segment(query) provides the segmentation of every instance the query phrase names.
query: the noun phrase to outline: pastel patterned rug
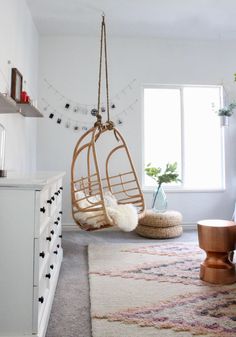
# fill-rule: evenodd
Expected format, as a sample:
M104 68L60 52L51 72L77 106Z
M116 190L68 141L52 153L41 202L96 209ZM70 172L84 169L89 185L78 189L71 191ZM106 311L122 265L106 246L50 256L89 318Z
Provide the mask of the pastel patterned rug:
M199 280L199 269L200 263L204 258L204 254L198 247L196 243L171 243L145 244L130 244L122 245L118 244L96 245L90 245L88 249L89 257L89 271L92 325L92 337L188 337L192 336L223 337L236 337L236 285L222 286L211 285Z

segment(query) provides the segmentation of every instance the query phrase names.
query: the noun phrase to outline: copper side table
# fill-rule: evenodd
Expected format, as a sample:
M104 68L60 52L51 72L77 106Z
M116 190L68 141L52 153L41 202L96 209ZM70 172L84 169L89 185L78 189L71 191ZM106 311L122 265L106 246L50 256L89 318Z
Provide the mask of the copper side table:
M236 247L236 223L231 221L221 220L203 220L198 222L198 236L199 244L200 248L204 250L207 255L205 260L201 263L200 270L200 279L207 282L217 284L231 284L236 282L236 271L235 264L231 261L233 261L233 252Z

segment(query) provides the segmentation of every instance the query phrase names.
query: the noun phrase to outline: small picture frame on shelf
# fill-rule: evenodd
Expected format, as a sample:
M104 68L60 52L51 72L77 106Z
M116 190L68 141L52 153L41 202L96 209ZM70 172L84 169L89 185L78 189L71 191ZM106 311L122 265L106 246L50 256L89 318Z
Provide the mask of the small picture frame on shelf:
M11 97L18 103L22 102L21 101L21 97L22 87L23 77L20 72L19 72L17 68L12 68L11 83Z

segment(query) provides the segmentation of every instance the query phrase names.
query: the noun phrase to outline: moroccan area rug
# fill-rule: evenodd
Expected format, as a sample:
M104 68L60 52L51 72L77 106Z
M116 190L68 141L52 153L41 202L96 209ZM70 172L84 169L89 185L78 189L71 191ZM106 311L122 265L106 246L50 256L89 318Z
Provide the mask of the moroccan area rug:
M207 284L199 279L199 269L200 263L204 258L204 252L199 249L196 243L169 243L147 244L122 244L92 245L88 246L92 329L92 337L188 337L192 336L223 337L236 337L236 285L220 286Z

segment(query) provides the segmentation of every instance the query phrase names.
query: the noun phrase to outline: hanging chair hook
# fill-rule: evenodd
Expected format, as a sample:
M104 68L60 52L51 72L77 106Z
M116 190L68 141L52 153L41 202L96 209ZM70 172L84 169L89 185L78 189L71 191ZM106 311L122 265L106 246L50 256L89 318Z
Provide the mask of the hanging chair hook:
M98 111L96 114L96 116L97 120L94 125L96 127L101 127L102 125L102 118L101 113L100 115Z

